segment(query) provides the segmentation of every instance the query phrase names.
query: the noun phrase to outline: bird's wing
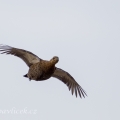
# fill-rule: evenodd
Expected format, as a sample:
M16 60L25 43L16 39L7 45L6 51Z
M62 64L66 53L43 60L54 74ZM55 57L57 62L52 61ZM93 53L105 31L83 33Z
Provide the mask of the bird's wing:
M5 54L10 54L18 57L22 59L28 66L29 67L33 64L39 62L40 62L41 59L39 57L32 53L28 51L21 49L15 48L10 46L4 45L0 45L0 53L2 54L7 53Z
M87 96L86 92L82 89L82 88L74 79L69 73L59 68L56 68L55 72L53 73L52 77L58 78L60 80L68 86L69 90L71 90L73 96L74 91L76 96L76 98L78 93L81 98L83 97L81 96L85 97L85 94Z

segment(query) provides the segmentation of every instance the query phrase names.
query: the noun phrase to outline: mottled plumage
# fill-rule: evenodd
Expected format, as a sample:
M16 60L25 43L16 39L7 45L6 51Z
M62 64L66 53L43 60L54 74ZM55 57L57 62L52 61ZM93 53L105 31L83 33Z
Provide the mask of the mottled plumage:
M31 80L40 81L49 79L50 77L54 77L59 79L60 80L68 86L69 90L71 90L71 91L73 95L74 91L77 98L78 93L81 98L83 97L81 96L85 97L85 95L87 95L85 92L82 88L69 73L59 68L55 67L55 65L59 60L60 59L56 56L54 56L51 60L47 61L48 60L43 60L34 54L28 51L21 49L15 48L10 46L4 45L0 45L0 50L1 54L7 53L5 54L11 54L20 58L26 63L29 68L29 69L28 73L24 75L24 77L28 77Z

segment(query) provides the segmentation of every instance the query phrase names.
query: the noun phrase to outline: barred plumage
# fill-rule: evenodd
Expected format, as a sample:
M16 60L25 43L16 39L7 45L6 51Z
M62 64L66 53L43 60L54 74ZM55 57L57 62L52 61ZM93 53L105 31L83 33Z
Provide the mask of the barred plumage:
M56 56L54 56L51 60L47 61L48 60L43 60L31 52L21 49L15 48L10 46L4 45L0 45L0 53L2 54L7 53L5 54L10 54L16 56L20 58L26 63L29 68L28 74L24 75L24 77L28 77L31 80L40 81L49 79L50 77L54 77L58 79L64 83L68 86L69 90L71 90L73 96L74 91L77 98L78 93L81 98L83 97L81 96L85 97L85 95L87 96L86 92L82 89L82 88L69 73L61 69L56 67L55 65L59 60L60 59Z

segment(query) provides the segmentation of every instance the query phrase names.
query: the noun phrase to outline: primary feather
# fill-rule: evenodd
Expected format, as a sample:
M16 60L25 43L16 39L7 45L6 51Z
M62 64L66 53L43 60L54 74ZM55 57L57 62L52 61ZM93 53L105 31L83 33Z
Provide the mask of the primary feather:
M29 67L34 64L38 62L40 62L41 59L37 56L31 52L30 52L26 50L16 48L9 46L5 45L7 46L1 45L0 48L1 54L5 54L4 53L13 55L18 57L22 59L28 66Z
M28 74L24 75L24 77L28 77L31 80L40 81L49 79L50 77L54 77L58 79L68 86L69 90L71 90L72 94L75 93L76 97L77 97L78 94L82 99L82 95L84 97L88 95L86 93L82 88L69 73L59 68L55 67L55 65L59 60L60 59L56 56L54 56L51 60L47 61L48 60L43 60L31 52L29 52L29 51L17 48L5 45L0 45L0 53L2 54L7 53L5 54L10 54L16 56L20 58L26 63L29 68Z

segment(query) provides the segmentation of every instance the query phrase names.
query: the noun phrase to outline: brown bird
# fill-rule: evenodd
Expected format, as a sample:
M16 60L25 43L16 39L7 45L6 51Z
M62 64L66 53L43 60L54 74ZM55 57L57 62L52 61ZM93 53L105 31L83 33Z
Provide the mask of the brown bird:
M85 97L85 95L87 96L86 92L82 89L82 88L69 73L61 69L56 67L55 65L59 60L60 59L56 56L54 56L51 60L47 61L48 60L43 60L34 54L28 51L21 49L15 48L10 46L4 45L0 45L0 53L2 54L7 53L5 54L10 54L16 56L20 58L26 63L29 68L29 69L28 73L23 76L29 78L29 80L41 81L49 79L50 77L54 77L57 78L68 86L69 90L71 90L73 96L74 91L76 96L76 98L78 93L81 98L83 97L81 96Z

